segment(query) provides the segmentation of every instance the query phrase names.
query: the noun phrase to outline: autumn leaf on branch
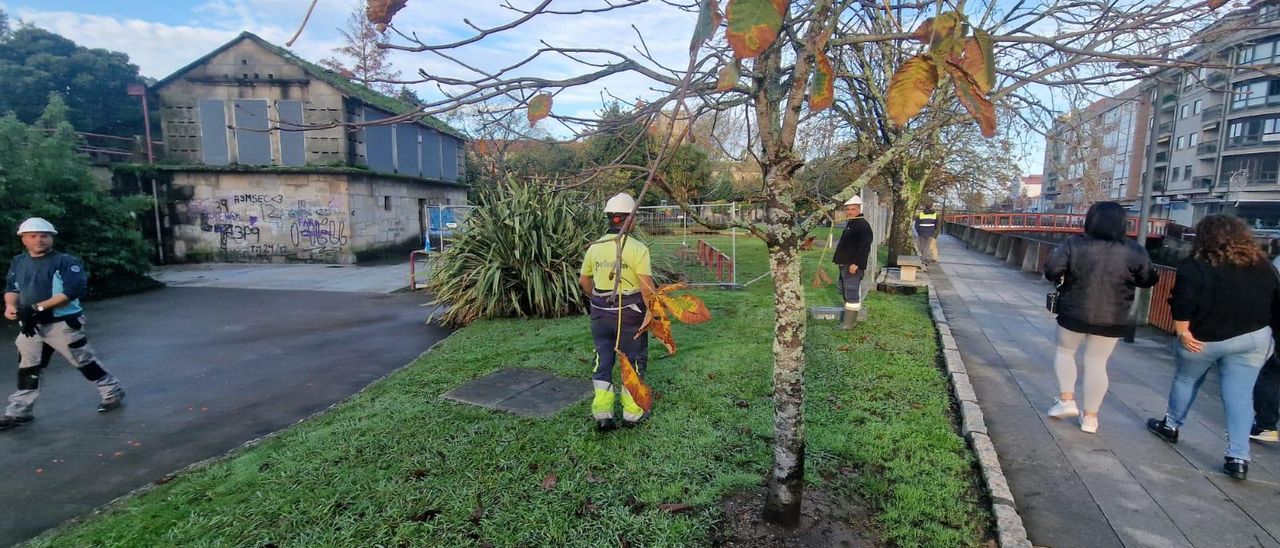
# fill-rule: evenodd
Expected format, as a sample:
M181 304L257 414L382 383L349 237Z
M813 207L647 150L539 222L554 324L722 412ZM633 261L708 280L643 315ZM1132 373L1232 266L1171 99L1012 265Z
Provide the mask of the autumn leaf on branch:
M651 411L653 404L652 390L640 378L631 362L623 352L617 352L621 369L622 384L636 403L639 406L647 413Z
M367 0L366 7L366 16L370 22L375 24L379 32L385 31L388 25L390 25L395 14L401 9L405 7L407 0Z
M929 100L938 83L939 77L938 69L932 58L926 55L917 55L900 66L891 79L886 100L888 113L892 122L901 127L922 110Z
M833 282L830 276L823 269L819 268L815 272L811 285L814 288L819 288L831 285Z
M734 61L725 65L720 71L717 83L716 92L724 92L733 89L737 84L740 77L740 71L738 65L739 60L735 59Z
M670 355L676 354L676 347L671 330L672 319L688 324L699 324L711 319L711 315L704 302L698 297L686 294L676 296L675 292L687 288L687 284L680 283L661 286L648 303L648 310L641 328L637 334L637 338L645 333L649 333L662 342Z
M959 56L953 56L950 60L956 63L977 85L980 92L985 94L991 91L995 84L995 71L991 37L985 31L977 30L975 36L965 40L962 52Z
M754 58L759 55L775 41L780 31L788 5L787 0L730 0L726 8L726 16L728 23L726 38L738 59Z
M809 110L814 113L831 107L834 102L834 70L832 64L824 51L820 49L815 52L815 59L813 77L809 93Z
M535 124L542 119L547 117L550 113L553 101L552 96L548 93L539 93L529 100L528 105L527 117L530 124Z
M920 42L936 45L943 39L949 37L963 37L967 32L967 26L961 15L952 11L940 13L938 16L927 19L912 33L911 38Z
M996 116L994 106L980 90L978 83L960 66L953 62L947 62L947 70L952 77L957 98L974 119L978 122L982 135L989 138L994 136L996 132Z
M1210 10L1215 10L1221 7L1227 3L1227 0L1209 0L1207 4Z
M723 20L716 0L701 0L700 5L699 16L690 45L690 55L694 54L703 43L711 38Z

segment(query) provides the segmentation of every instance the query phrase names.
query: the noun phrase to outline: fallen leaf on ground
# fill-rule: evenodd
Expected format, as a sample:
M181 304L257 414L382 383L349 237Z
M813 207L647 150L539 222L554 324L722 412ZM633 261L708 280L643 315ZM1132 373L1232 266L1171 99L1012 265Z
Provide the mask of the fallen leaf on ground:
M553 490L556 486L558 482L558 476L554 473L549 473L544 479L541 483L541 488L545 490Z

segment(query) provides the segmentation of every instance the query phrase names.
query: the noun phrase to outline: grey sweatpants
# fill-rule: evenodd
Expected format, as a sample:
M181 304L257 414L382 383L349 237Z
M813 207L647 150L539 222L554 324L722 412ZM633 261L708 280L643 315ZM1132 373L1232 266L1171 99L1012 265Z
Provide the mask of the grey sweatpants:
M48 363L51 356L45 351L46 347L60 354L79 370L83 376L95 384L101 398L105 399L120 391L119 381L102 367L98 361L83 329L84 316L38 326L36 335L30 336L19 334L15 342L19 352L18 390L9 396L5 416L31 416L34 404L39 394L39 379L41 371Z
M1076 393L1077 368L1075 356L1080 346L1084 342L1084 376L1083 409L1088 412L1097 414L1109 385L1106 367L1109 359L1119 339L1075 332L1059 326L1057 332L1056 353L1054 365L1060 393Z

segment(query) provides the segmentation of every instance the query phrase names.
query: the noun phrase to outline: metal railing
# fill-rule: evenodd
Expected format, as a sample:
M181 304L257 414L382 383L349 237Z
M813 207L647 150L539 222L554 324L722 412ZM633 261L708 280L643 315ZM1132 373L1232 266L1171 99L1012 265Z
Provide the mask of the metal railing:
M1086 215L1080 214L1037 213L977 213L975 214L953 214L945 217L945 222L998 232L1083 233ZM1153 237L1163 237L1170 221L1165 219L1149 219L1148 224L1148 234ZM1134 217L1128 217L1126 227L1127 233L1131 236L1136 236L1139 220Z
M1214 154L1218 151L1218 142L1206 142L1198 145L1196 151L1198 156L1202 156Z

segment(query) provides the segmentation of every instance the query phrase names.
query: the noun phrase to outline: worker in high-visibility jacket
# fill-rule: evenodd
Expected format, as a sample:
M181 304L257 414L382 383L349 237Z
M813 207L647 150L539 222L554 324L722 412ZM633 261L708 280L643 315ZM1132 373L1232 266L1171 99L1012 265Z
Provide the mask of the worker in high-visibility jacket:
M654 292L649 248L643 243L625 232L636 204L629 194L619 193L608 200L605 207L610 227L607 233L588 248L580 272L580 285L590 300L590 323L596 355L593 376L594 397L591 408L597 431L604 432L617 427L614 417L616 396L612 372L616 361L615 347L627 357L643 380L647 361L647 334L636 337L645 317L648 301ZM645 418L645 412L620 382L623 426L634 426Z
M919 251L924 262L937 262L938 256L937 238L940 227L939 215L933 208L932 204L926 204L915 220L915 228L918 240Z

